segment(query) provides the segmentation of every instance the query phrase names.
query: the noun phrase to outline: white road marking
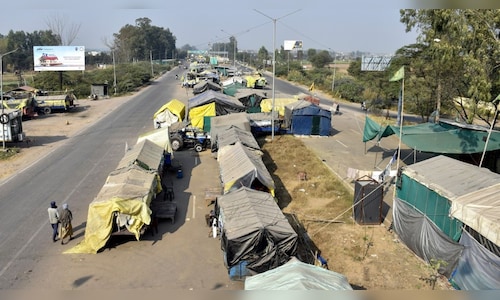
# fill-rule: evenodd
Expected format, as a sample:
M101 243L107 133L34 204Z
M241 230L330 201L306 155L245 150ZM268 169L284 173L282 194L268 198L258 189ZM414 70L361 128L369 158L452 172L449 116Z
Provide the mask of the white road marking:
M192 215L193 219L195 219L196 211L196 197L197 196L193 195L193 211Z
M46 221L45 221L37 227L39 228L23 246L20 250L16 252L16 253L0 272L0 277L2 277L5 272L12 264L21 254L28 246L33 240L40 232L43 229L41 228L45 229L46 223ZM71 193L64 199L63 203L65 203L78 188L82 183L93 171L96 167L100 165L99 161L93 165L95 166L87 173L87 174L73 189ZM106 155L101 156L101 159L107 156L107 155L110 150L110 148L106 153Z
M336 140L337 142L346 148L347 148L349 147L338 140Z

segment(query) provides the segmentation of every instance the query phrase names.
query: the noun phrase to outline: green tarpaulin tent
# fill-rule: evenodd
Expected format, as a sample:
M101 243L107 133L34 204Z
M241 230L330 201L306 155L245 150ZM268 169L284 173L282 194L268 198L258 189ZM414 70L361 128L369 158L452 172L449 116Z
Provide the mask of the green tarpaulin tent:
M446 154L461 154L480 153L484 151L488 134L488 129L477 126L468 126L457 123L441 121L438 123L424 123L416 125L402 126L401 142L411 148L419 151ZM395 134L400 137L400 126L388 125L384 127L378 124L367 116L363 134L363 142L367 142L376 138L380 139ZM492 131L485 151L500 150L500 132L496 131Z

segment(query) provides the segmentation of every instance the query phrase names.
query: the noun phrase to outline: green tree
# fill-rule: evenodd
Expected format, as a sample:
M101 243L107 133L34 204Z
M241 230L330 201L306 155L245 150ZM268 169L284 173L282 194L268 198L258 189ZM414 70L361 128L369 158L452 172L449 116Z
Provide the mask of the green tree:
M328 51L324 50L322 51L321 51L312 57L309 57L309 60L313 66L314 67L319 69L324 67L328 64L333 61L333 60Z
M307 59L310 61L313 57L317 55L317 50L312 48L309 48L307 51Z
M45 31L35 31L31 33L27 33L23 31L16 31L10 30L7 36L3 38L5 45L6 43L5 49L1 49L3 53L16 49L18 49L16 52L4 57L4 64L13 65L13 70L21 72L25 70L33 70L33 46L46 46L59 45L58 37L49 30Z
M263 46L258 50L257 58L257 62L256 63L263 68L265 67L266 63L266 62L269 58L269 53L267 49Z
M135 25L128 24L122 27L119 32L114 34L114 42L112 47L116 52L118 60L122 62L128 62L142 60L149 60L152 55L154 59L159 59L174 58L176 49L176 37L167 29L151 25L151 20L148 18L137 18Z
M418 40L422 46L421 53L421 65L427 64L428 69L422 68L427 74L428 82L434 82L434 95L436 103L435 107L438 112L447 107L453 110L469 123L473 122L475 118L479 118L490 124L491 120L491 113L479 109L482 103L491 103L500 91L499 71L500 51L500 45L498 32L500 31L500 10L443 9L429 10L415 10L401 10L400 19L408 31L416 29L420 32ZM464 97L471 101L463 101ZM493 103L495 107L499 104Z

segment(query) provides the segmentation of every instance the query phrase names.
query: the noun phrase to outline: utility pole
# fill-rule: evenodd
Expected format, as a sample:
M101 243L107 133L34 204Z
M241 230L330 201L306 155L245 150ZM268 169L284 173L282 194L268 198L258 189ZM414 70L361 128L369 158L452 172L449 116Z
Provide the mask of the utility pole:
M272 99L271 120L271 140L274 140L275 129L274 128L275 118L274 113L275 115L275 55L276 45L275 47L276 41L276 21L285 17L300 11L300 9L292 12L283 16L279 18L273 18L255 9L254 8L255 11L273 21L273 47L272 52L273 50L272 67Z

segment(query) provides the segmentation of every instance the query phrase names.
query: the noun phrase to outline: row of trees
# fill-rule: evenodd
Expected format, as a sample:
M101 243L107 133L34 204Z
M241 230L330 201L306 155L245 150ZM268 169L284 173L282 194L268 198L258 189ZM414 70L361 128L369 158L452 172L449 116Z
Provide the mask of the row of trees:
M445 9L443 10L400 10L400 19L408 31L417 30L419 34L416 43L404 46L397 51L386 72L377 72L361 71L361 58L352 61L348 69L348 76L334 76L332 68L326 68L329 59L324 50L315 55L314 50L308 50L309 60L315 68L310 71L294 69L287 73L288 79L309 83L314 82L316 87L320 87L326 91L330 91L330 83L335 79L335 88L333 94L354 102L366 101L374 111L390 108L396 103L400 93L400 84L389 82L390 77L403 66L405 70L405 111L421 116L424 121L434 114L438 120L440 115L446 115L470 123L481 118L488 126L497 121L498 114L494 114L500 104L500 10L475 10Z
M335 82L333 93L354 102L366 101L375 109L389 108L399 96L399 85L387 81L401 66L405 66L405 108L411 113L419 114L426 120L435 110L441 114L450 114L471 123L478 117L488 123L492 122L494 118L492 107L498 107L498 102L493 101L500 92L500 10L472 10L446 9L442 10L400 10L400 21L405 24L407 31L416 30L420 33L415 44L405 46L399 49L386 72L362 72L360 59L353 61L348 70L348 76L342 76L329 66L333 60L329 51L312 49L293 51L297 58L290 61L290 52L284 50L283 46L275 51L277 75L307 84L314 82L316 86L326 91L330 90L330 82ZM127 24L116 33L112 42L106 43L111 51L87 58L87 62L110 64L115 59L117 63L123 63L185 57L187 50L196 50L188 44L179 49L176 48L176 39L169 29L153 26L149 18L138 18L134 25ZM49 24L49 30L30 33L10 31L7 36L0 36L0 48L2 53L17 48L16 52L4 58L4 62L14 70L32 70L32 49L34 45L59 45L73 41L77 26L61 26L62 20L56 20ZM211 50L225 48L230 59L234 60L234 49L236 49L236 59L251 64L258 68L271 67L272 54L262 46L257 53L238 51L236 38L230 35L228 43L214 43ZM314 68L306 71L302 64L307 59ZM65 35L62 28L75 28Z
M348 71L356 82L362 83L364 98L373 101L376 107L387 107L398 98L399 84L389 83L388 79L401 67L405 67L405 108L408 112L420 115L425 120L429 120L429 116L434 114L437 120L443 114L470 123L479 118L489 125L497 121L495 112L499 104L497 97L500 93L500 20L500 10L400 10L401 22L406 25L406 31L418 30L419 34L416 43L402 47L397 52L386 72L361 72L360 61L353 62Z

